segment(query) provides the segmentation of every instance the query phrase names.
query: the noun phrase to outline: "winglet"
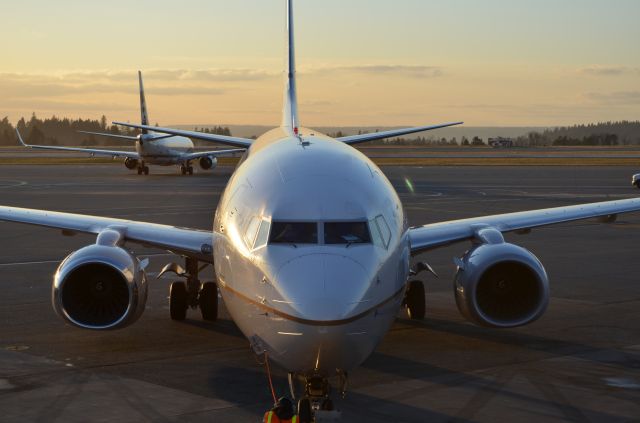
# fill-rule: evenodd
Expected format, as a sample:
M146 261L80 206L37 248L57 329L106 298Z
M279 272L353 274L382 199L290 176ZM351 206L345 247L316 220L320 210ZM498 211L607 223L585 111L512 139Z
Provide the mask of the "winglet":
M18 129L16 129L16 132L18 139L19 142L22 146L30 148L31 146L25 143Z
M148 113L146 103L142 75L141 71L138 71L139 81L140 103L141 121L141 125L149 125ZM148 132L145 128L142 131L143 134L147 134Z
M299 122L297 96L296 79L294 27L293 8L293 0L287 0L287 54L285 74L285 82L284 99L282 127L291 131L293 135L298 135Z

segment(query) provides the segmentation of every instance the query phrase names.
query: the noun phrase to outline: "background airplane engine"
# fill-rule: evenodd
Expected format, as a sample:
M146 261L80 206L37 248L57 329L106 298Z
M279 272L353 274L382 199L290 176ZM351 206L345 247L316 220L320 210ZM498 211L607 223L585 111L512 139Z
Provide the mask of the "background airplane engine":
M543 315L549 302L549 281L545 269L536 256L524 248L507 243L483 244L468 251L463 257L454 280L454 292L457 305L463 316L474 323L483 326L497 328L510 328L525 325L534 321Z
M62 262L53 279L52 300L55 311L66 321L75 326L87 329L102 330L123 328L135 322L144 311L147 297L147 285L146 276L139 260L121 247L97 245L91 245L73 253Z
M200 166L203 170L208 170L216 167L218 163L218 161L216 157L207 157L209 156L200 158L199 162Z
M129 157L125 159L125 165L127 169L132 170L137 168L138 166L138 160Z

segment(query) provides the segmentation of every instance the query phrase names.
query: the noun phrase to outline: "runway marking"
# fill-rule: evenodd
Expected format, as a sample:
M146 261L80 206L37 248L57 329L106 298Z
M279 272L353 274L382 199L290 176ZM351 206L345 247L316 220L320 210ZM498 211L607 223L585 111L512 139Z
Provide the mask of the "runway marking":
M9 188L21 187L22 186L28 185L28 181L14 180L8 180L1 183L0 184L0 189ZM4 184L7 183L11 183L7 185Z

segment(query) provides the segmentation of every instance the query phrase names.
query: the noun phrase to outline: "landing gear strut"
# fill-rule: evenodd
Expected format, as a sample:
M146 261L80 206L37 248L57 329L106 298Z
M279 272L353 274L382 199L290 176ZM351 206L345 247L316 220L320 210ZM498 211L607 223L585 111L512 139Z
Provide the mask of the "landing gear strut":
M202 283L199 279L199 274L208 264L200 267L197 260L190 258L185 258L185 269L175 263L171 263L164 267L157 277L159 278L166 273L175 273L176 275L185 279L185 281L177 281L172 283L170 289L170 315L172 320L182 321L186 319L187 310L190 308L195 309L199 307L204 321L213 321L217 320L218 312L218 292L216 282L206 282Z

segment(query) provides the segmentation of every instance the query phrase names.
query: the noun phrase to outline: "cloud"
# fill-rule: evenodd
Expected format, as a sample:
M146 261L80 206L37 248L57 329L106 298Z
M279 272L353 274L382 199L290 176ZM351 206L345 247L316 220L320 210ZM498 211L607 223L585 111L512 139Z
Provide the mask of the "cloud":
M35 74L27 73L0 73L0 95L4 98L46 98L93 94L137 94L137 71L102 70L100 71L78 71ZM195 69L155 70L144 71L145 85L150 95L169 96L204 96L222 95L226 92L225 88L236 82L249 83L253 81L261 81L279 76L279 73L256 69Z
M634 75L632 74L640 75L640 68L634 68L623 66L611 66L594 65L577 69L580 74L592 76L613 76Z
M404 77L423 79L428 78L440 77L444 75L442 67L415 65L347 65L345 66L335 66L319 67L303 69L303 72L314 74L325 74L325 75L338 73L353 74L359 74L387 76L392 75Z
M640 105L640 91L617 91L619 92L601 93L589 93L585 94L586 98L596 103L610 105Z

